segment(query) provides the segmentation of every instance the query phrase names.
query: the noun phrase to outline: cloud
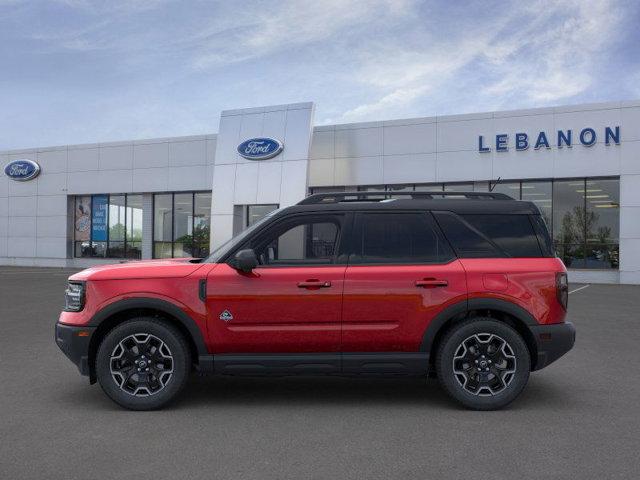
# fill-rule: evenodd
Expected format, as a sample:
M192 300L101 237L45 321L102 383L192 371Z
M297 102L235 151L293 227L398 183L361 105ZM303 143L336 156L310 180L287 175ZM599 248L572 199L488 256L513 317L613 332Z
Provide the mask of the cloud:
M406 14L414 2L409 0L354 0L346 3L342 0L324 0L320 2L301 2L297 0L282 0L269 9L247 9L232 16L233 22L229 24L215 22L196 34L192 41L199 51L193 58L193 65L200 70L241 62L271 54L283 50L331 39L345 30L362 26L369 26L382 19L398 18Z
M574 0L562 2L540 1L525 5L518 3L503 8L499 16L484 18L479 17L463 20L458 31L444 39L425 35L420 47L408 47L403 41L389 42L382 48L378 46L361 55L363 63L353 76L371 90L366 101L347 110L339 117L338 121L356 121L370 119L375 115L403 114L407 106L430 96L440 97L453 90L453 85L468 84L476 86L475 104L466 103L467 109L481 109L491 106L513 105L514 96L524 104L544 105L568 100L588 90L593 83L598 55L616 40L621 21L621 15L608 0L586 2Z
M216 1L138 0L35 0L31 2L0 0L0 61L6 67L0 79L0 97L5 113L0 119L2 148L208 132L215 131L217 116L221 109L312 100L317 102L316 116L319 123L337 123L541 106L584 101L604 101L638 97L638 2L622 3L604 0L454 2L443 0L276 0Z
M503 48L506 43L513 46L508 54L497 57L487 56L494 66L501 78L484 89L485 94L507 97L516 92L523 92L533 103L547 103L561 101L582 93L590 87L593 81L594 67L598 54L616 37L615 30L621 20L621 16L609 1L583 2L582 1L564 2L561 7L547 2L536 2L528 13L538 13L534 21L526 25L516 34L499 42ZM562 15L568 11L571 15Z

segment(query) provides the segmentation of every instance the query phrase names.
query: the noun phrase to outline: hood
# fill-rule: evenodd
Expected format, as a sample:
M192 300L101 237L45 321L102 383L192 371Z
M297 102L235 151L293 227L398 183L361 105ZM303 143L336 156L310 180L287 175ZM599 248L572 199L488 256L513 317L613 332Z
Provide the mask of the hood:
M177 259L169 259L136 261L114 264L94 266L72 275L69 279L81 281L92 280L138 279L151 278L175 278L186 277L204 265L203 263L192 263L192 258L179 258Z

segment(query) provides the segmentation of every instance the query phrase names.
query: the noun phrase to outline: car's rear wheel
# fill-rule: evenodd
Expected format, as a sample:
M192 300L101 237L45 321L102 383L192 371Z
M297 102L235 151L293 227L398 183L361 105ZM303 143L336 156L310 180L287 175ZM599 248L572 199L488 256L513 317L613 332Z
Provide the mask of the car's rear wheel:
M142 317L127 321L117 326L104 337L97 351L96 364L97 379L105 393L114 401L125 408L136 410L150 410L160 408L175 398L185 385L191 368L190 350L184 337L175 327L164 321L149 317Z
M528 381L530 370L530 356L526 343L517 331L508 325L490 318L473 318L452 328L444 337L438 349L436 360L437 375L442 385L449 395L468 408L479 410L492 410L501 408L512 402L521 392Z

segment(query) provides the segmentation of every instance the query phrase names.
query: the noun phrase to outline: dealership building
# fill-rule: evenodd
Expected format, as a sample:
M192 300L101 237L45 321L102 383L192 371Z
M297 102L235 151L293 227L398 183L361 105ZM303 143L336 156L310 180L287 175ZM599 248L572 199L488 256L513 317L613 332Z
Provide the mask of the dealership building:
M569 269L571 281L610 283L640 283L640 100L609 103L315 126L313 102L222 111L217 134L37 148L0 152L0 265L79 267L136 259L202 256L274 209L293 205L312 192L386 190L391 198L396 191L493 191L536 203L548 224L558 253Z

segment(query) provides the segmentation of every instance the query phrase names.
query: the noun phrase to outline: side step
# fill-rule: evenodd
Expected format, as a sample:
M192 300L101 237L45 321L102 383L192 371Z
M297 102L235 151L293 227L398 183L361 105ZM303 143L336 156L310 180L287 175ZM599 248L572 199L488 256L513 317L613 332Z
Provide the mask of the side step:
M370 353L337 353L289 354L222 354L199 356L198 372L228 375L249 375L253 376L268 375L422 375L428 374L429 362L429 354L424 352L374 352Z

